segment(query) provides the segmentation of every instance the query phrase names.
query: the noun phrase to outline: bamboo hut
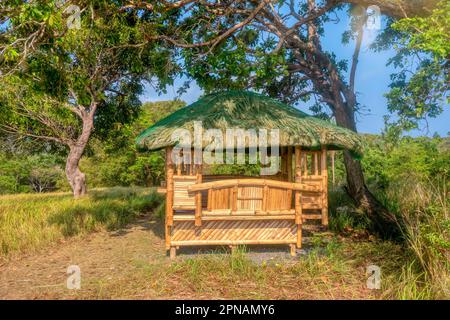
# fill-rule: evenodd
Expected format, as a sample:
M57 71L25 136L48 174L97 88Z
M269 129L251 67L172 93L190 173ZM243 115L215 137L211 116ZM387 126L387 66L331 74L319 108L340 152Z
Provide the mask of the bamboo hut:
M349 149L356 157L362 154L362 144L358 135L351 131L306 114L293 107L259 94L243 91L227 91L208 95L198 101L175 112L144 131L137 139L139 147L149 150L166 150L166 181L164 191L166 195L165 242L171 257L175 257L177 248L181 246L214 245L226 245L232 247L237 245L268 244L289 245L292 256L302 244L302 224L310 220L319 220L322 225L328 226L328 190L327 151ZM280 164L274 174L261 176L211 175L202 161L194 161L195 151L180 155L178 163L174 163L173 148L181 142L174 137L174 131L182 129L193 134L200 121L202 133L209 129L219 130L226 139L231 139L226 134L227 129L236 128L247 130L278 130L277 154L268 153L274 160L276 155ZM256 147L250 138L245 138L243 151L248 152ZM202 139L196 143L200 150L205 150L210 142ZM222 144L229 147L229 140Z

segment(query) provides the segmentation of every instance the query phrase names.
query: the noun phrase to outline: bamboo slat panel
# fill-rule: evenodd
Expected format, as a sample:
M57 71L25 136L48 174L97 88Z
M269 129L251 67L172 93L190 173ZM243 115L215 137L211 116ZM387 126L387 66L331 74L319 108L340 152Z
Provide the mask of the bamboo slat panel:
M232 204L230 200L230 197L232 192L232 188L222 188L224 189L211 190L210 197L212 198L207 200L211 202L210 205L212 210L232 209L231 208Z
M175 221L171 238L171 241L179 243L181 241L201 241L207 243L213 241L222 241L226 242L241 241L251 241L255 243L262 241L291 241L295 244L297 227L292 220L262 220L254 221L203 221L200 233L191 221Z
M309 185L318 187L321 192L303 192L301 196L301 200L302 208L306 210L313 209L322 209L323 205L323 196L324 190L323 181L323 177L315 175L316 176L308 176L302 177L302 182Z
M292 191L288 190L279 189L273 188L269 188L268 194L267 205L267 209L268 211L279 210L288 210L292 208L293 208L292 203L293 200L292 195L293 195Z
M173 177L174 185L174 200L173 204L174 208L179 208L183 207L190 208L195 208L195 194L188 191L188 186L196 184L195 176L190 179L187 179L186 176L182 177L175 176Z
M239 187L237 197L237 211L246 210L252 210L254 211L262 209L263 191L263 187Z
M237 200L236 211L243 211L247 210L256 211L262 211L263 207L263 187L239 187L236 198L232 195L233 189L231 188L216 189L211 191L211 199L207 200L211 202L210 210L215 210L232 209L233 199ZM288 210L292 208L292 191L275 188L268 188L267 200L267 206L265 211L273 211ZM205 195L206 199L208 196L206 193ZM203 207L206 207L205 202Z

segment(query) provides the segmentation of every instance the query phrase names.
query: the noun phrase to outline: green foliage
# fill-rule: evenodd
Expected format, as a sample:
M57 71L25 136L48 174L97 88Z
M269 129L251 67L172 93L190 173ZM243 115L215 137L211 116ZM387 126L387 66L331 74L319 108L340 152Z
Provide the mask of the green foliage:
M446 60L450 55L450 1L445 0L438 3L438 8L434 10L430 16L424 17L414 17L401 19L393 24L392 26L395 30L406 33L410 35L407 41L407 47L414 50L416 49L431 52L438 57Z
M362 160L363 167L366 174L366 180L369 185L376 189L384 189L388 187L390 183L402 178L413 176L421 180L432 179L436 177L450 178L450 151L441 148L445 140L439 137L431 138L421 137L419 138L403 137L395 141L386 140L385 138L376 136L366 136L369 142L369 146L366 150L364 158Z
M435 179L427 181L421 181L413 177L397 179L385 193L386 201L390 208L398 216L398 222L402 229L408 251L413 257L419 271L416 272L427 285L435 298L445 298L450 296L450 222L449 214L450 208L450 200L448 196L449 181L445 179Z
M119 185L124 186L158 186L164 177L165 168L163 152L141 152L136 148L135 139L140 132L155 122L185 105L181 100L170 101L150 102L144 103L137 117L132 123L119 126L113 131L109 132L107 138L101 141L97 139L92 140L89 147L88 157L82 160L81 165L82 170L87 174L89 186L94 187L110 187Z
M212 165L209 169L209 173L213 175L229 175L252 176L260 176L260 165L258 164L251 165L247 164L230 164L216 165Z
M93 131L97 139L104 140L118 128L133 121L139 114L141 103L139 99L145 81L150 82L161 90L179 70L173 60L173 52L155 41L151 40L161 22L161 17L154 9L150 15L133 10L121 10L123 3L100 0L85 0L75 2L81 11L79 28L67 28L68 16L65 12L71 2L56 6L56 2L34 1L29 2L11 1L5 2L5 11L18 13L5 18L7 22L0 30L0 48L8 53L6 59L0 58L0 70L2 77L0 84L0 130L19 136L25 136L60 144L69 147L76 167ZM145 179L140 172L146 161L138 159L136 166L116 180L126 186L139 179ZM117 168L131 162L127 159L119 159L118 163L112 164ZM11 185L12 181L3 181L4 185Z
M370 228L370 219L362 212L356 209L352 200L348 195L340 186L339 188L333 188L329 193L328 199L329 203L329 228L333 231L342 234L348 234L363 233Z
M362 161L367 183L395 217L403 235L402 246L408 258L404 263L400 273L395 275L396 279L388 279L396 284L392 296L403 299L419 299L444 298L449 296L450 262L450 222L448 213L450 209L450 201L448 197L448 191L450 187L450 149L448 144L449 138L401 137L398 127L388 127L382 136L374 136L366 135L367 146ZM367 218L356 209L352 201L342 190L345 174L341 171L343 158L339 153L336 160L337 182L338 186L333 186L329 199L330 228L338 233L356 235L362 233L367 225Z
M397 50L397 55L388 62L401 70L391 76L392 82L390 86L391 90L386 94L389 111L397 115L394 123L404 129L410 130L418 127L421 122L428 117L437 117L443 110L445 104L449 102L449 80L448 76L449 72L450 40L450 0L443 0L430 16L400 19L390 25L390 32L386 32L384 38L390 44L394 43L394 46Z
M25 156L17 156L12 158L0 153L0 194L34 192L46 192L53 191L59 188L61 182L65 178L61 166L61 158L50 154L40 154Z
M164 156L162 152L141 152L136 149L135 138L142 130L161 118L184 106L184 102L176 100L150 103L144 103L133 122L128 124L116 124L113 130L103 137L94 136L89 143L86 155L81 162L81 168L87 175L89 188L123 186L158 186L164 178ZM0 152L0 193L46 192L58 190L67 191L69 187L64 178L64 153L43 153L39 145L24 143L23 144L30 149L25 152L14 145Z

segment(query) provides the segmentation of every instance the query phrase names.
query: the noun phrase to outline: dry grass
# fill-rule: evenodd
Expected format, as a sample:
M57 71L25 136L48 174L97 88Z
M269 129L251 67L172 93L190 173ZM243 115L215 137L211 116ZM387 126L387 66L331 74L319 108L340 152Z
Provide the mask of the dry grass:
M296 258L289 258L287 247L274 257L248 248L241 248L232 254L219 248L212 252L182 251L174 262L165 256L163 224L157 213L142 215L158 205L160 198L151 191L140 189L113 188L106 190L94 190L88 197L76 202L67 194L29 195L6 196L1 198L0 231L4 259L0 266L0 298L45 299L75 298L80 299L404 299L416 299L445 298L445 291L441 288L431 286L411 252L400 244L363 237L358 233L341 236L330 233L316 233L304 246L305 252ZM73 264L79 265L82 271L82 289L78 291L68 290L65 286L67 267ZM382 290L368 290L366 284L366 267L372 264L378 265L381 269Z
M400 246L388 242L380 243L363 241L355 242L345 238L339 239L332 236L327 236L308 247L308 253L295 259L271 259L261 263L255 263L254 259L255 253L250 250L242 249L232 254L219 249L211 253L196 255L180 256L173 262L167 259L154 258L149 261L135 261L133 270L116 281L91 281L88 285L90 289L78 294L76 298L87 299L96 298L109 299L126 298L161 299L393 299L397 298L395 289L400 285L395 282L398 277L397 271L405 259ZM366 284L366 267L371 264L378 264L383 271L382 280L383 285L381 290L368 290Z
M124 226L139 215L156 208L163 199L152 190L140 188L114 188L106 189L91 190L88 197L75 201L70 193L32 194L6 195L0 197L0 258L6 258L12 254L23 252L29 252L76 235L81 235L104 229L113 230Z
M450 299L450 200L448 196L448 182L444 180L439 180L423 182L418 180L411 176L406 180L398 180L388 191L387 196L391 203L396 205L391 209L397 213L398 221L404 235L408 252L412 258L402 267L401 280L405 284L399 291L399 296L403 298L431 298Z

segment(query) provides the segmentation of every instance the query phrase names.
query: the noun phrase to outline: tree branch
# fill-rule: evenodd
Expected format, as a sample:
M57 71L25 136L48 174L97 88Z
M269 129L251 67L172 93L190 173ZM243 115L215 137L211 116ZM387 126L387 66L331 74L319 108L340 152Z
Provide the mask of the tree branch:
M349 91L353 93L354 95L355 81L356 71L363 38L364 34L364 26L367 20L367 16L364 11L363 15L358 22L358 26L356 42L355 48L352 59L352 63L349 80Z

